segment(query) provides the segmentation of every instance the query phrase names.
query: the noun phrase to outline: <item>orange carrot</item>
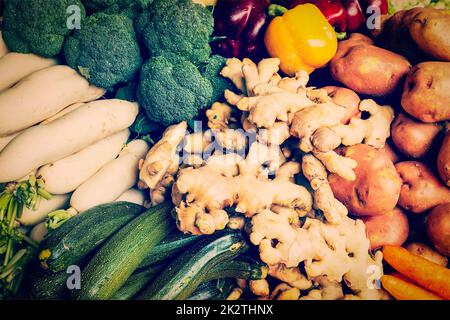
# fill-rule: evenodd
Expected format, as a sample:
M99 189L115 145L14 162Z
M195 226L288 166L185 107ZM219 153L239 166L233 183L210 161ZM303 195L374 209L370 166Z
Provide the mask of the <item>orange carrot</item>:
M389 292L395 299L400 300L443 300L443 299L424 289L413 284L396 277L388 275L384 275L381 279L381 282L385 290Z
M448 269L423 258L413 254L404 248L396 246L385 246L383 249L384 260L388 262L392 267L415 283L439 296L450 300L450 269Z
M404 275L398 272L395 272L388 275L396 278L397 278L406 282L410 282L409 283L417 285L417 284L414 283L414 281L408 278Z

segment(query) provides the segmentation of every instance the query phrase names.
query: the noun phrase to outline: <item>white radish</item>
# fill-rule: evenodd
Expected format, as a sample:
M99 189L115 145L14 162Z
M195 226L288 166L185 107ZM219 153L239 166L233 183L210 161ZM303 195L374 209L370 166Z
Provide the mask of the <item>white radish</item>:
M0 57L2 57L8 53L9 51L5 42L4 41L2 33L2 31L0 31Z
M0 152L7 146L9 142L17 136L20 132L7 136L1 137L0 138Z
M93 176L82 184L73 194L70 202L71 206L79 212L81 212L98 205L115 201L123 193L135 185L138 179L139 161L144 158L149 148L146 142L142 140L135 140L131 142L122 150L117 159L111 161Z
M46 226L45 222L42 222L33 227L30 233L30 238L39 244L41 242L42 242L48 233L48 230Z
M53 116L48 118L40 123L39 125L42 125L47 124L54 121L54 120L58 119L67 114L79 108L80 107L85 105L85 103L84 102L80 102L71 105L67 107Z
M54 195L48 200L41 198L36 209L36 210L31 209L24 207L21 218L17 219L21 224L27 226L33 226L42 222L46 219L48 214L53 211L67 207L70 198L68 194L63 195Z
M129 127L134 121L138 113L138 105L124 100L100 100L89 103L48 124L32 127L15 137L0 153L0 183L14 181L42 166L64 158L79 151L104 138Z
M90 87L88 82L74 70L67 66L57 65L35 72L18 83L13 87L1 93L0 94L0 136L6 136L30 127L56 114L67 106L77 102L84 102L88 98L94 96L92 87ZM95 92L97 96L99 92Z
M70 156L44 166L37 171L37 177L41 178L45 183L45 190L52 194L63 194L71 192L92 176L106 164L117 157L123 147L126 143L130 134L129 130L125 129L113 135L103 139Z
M3 56L0 60L0 92L11 87L24 78L30 75L35 72L49 67L54 65L58 62L53 59L49 59L45 58L32 54L24 54L12 52Z
M124 192L120 197L116 199L116 202L124 201L137 204L143 206L146 200L143 191L133 188Z

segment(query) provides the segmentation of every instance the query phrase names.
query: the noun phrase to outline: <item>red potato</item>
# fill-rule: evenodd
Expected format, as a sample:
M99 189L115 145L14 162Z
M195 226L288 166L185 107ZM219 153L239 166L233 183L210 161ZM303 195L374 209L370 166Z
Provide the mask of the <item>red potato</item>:
M448 131L443 142L437 158L437 166L439 174L443 182L449 187L450 187L450 131Z
M401 105L407 113L423 122L432 123L442 121L450 120L450 62L425 62L417 65L408 73L405 83L401 101Z
M443 255L450 256L450 203L446 203L435 207L430 213L426 221L427 233L430 240L433 244L436 249Z
M366 227L366 231L368 238L370 241L371 250L379 248L385 245L391 245L400 246L407 240L409 233L409 225L407 217L400 208L395 208L395 209L383 215L378 216L364 217L362 219Z
M439 125L435 123L423 123L403 113L400 113L395 120L392 126L391 133L392 139L398 150L407 156L415 159L423 157L429 152L433 144L441 129Z
M411 68L411 66L407 59L402 56L395 53L373 45L372 41L366 36L359 34L352 34L349 39L339 43L338 50L335 56L330 63L330 70L333 78L358 93L375 96L385 96L394 92L402 83Z
M398 203L402 208L415 213L422 213L438 205L445 203L450 202L450 190L440 182L440 181L425 164L417 161L405 161L396 164L396 168L402 180L402 183L400 195Z
M341 124L348 124L351 118L356 117L360 115L359 105L361 101L359 97L354 91L347 88L342 87L330 86L321 88L327 91L329 97L331 97L333 102L337 104L346 108L347 110L345 117L341 119Z
M345 205L352 214L359 216L367 216L382 215L393 210L397 203L399 197L401 185L401 181L400 177L396 171L393 163L385 153L365 144L361 144L343 149L342 153L347 157L355 160L358 164L354 171L357 178L353 181L347 180L335 174L329 175L329 182L335 196L340 201Z

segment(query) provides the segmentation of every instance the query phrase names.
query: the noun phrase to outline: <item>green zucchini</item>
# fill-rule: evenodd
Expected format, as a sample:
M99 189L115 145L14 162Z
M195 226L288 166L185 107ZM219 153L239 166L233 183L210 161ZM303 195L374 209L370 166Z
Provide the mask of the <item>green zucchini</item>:
M110 238L96 254L88 264L82 273L81 280L82 285L75 298L83 300L98 300L109 299L116 291L120 289L127 280L153 248L169 234L174 230L176 226L170 215L170 211L173 206L169 203L165 203L151 208L133 220Z
M149 254L140 265L138 269L145 269L149 266L157 264L162 261L172 258L178 253L194 243L202 237L196 235L186 234L176 231L161 241Z
M138 297L138 299L149 300L182 300L188 298L204 280L209 271L218 265L237 256L248 249L248 247L241 233L231 232L228 232L202 239L171 262L165 272L161 273L152 282Z
M239 257L235 259L227 261L218 265L213 268L207 273L205 277L205 281L206 281L224 278L235 278L251 280L256 280L265 279L268 273L268 269L267 265L253 258L249 257Z
M50 300L63 299L67 297L68 291L66 284L67 279L69 276L65 271L57 273L50 273L46 272L40 268L35 268L27 273L24 283L23 293L25 299L40 300Z
M207 282L201 284L195 291L187 300L224 300L229 295L232 290L236 285L235 279L229 278L223 278L225 279L220 279Z
M69 265L78 265L83 258L102 244L109 237L145 210L145 208L136 204L125 202L117 202L108 204L97 206L79 214L70 219L59 228L49 234L47 238L41 243L39 257L42 268L55 272L65 271Z
M133 298L137 294L159 273L165 268L165 264L161 264L154 266L150 267L142 271L132 274L121 288L116 292L114 294L111 298L113 300L129 300Z

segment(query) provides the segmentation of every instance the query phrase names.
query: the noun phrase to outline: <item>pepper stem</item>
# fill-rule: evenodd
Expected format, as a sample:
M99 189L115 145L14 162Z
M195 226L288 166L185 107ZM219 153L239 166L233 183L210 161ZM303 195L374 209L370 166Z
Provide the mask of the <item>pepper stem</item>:
M282 16L289 10L285 7L277 4L271 4L268 9L268 15L271 17L275 17Z

